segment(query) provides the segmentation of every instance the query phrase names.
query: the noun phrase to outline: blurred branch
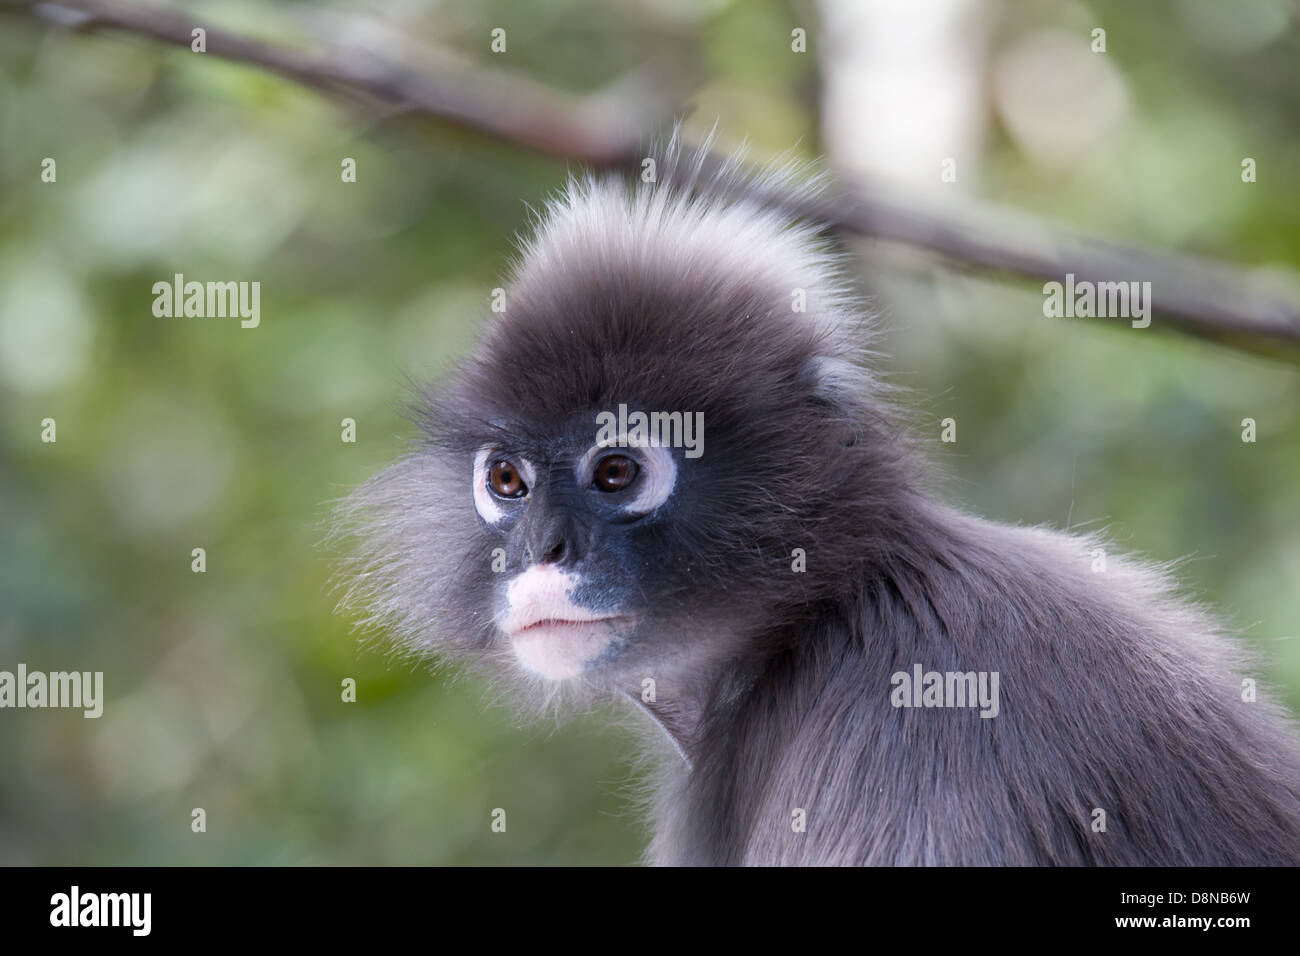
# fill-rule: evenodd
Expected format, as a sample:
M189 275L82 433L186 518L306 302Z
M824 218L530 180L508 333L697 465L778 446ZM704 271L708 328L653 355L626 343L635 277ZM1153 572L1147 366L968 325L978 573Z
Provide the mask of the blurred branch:
M1280 278L1262 269L1251 269L1203 257L1169 254L1141 246L1087 237L1004 208L984 208L951 204L942 211L930 211L861 190L845 190L832 200L815 203L799 212L857 234L900 242L939 253L960 265L1060 283L1071 272L1076 282L1150 281L1153 327L1157 325L1255 354L1300 362L1300 302L1276 290ZM1105 320L1128 324L1129 317ZM782 197L770 196L768 201L778 205Z
M310 52L221 30L176 9L112 0L15 0L56 25L80 31L120 30L189 49L196 25L206 29L206 54L262 68L331 94L371 103L399 114L423 115L549 155L604 168L639 168L645 133L664 118L644 77L632 76L596 96L578 97L559 92L519 76L468 66L444 76L425 75L393 63L348 62L344 54ZM1098 282L1134 278L1151 282L1153 310L1163 326L1257 354L1300 359L1300 305L1265 290L1252 271L1213 260L1172 255L1145 248L1078 236L1021 214L970 207L932 210L867 189L843 189L832 199L810 201L749 185L753 198L855 234L908 244L938 253L959 264L1042 280L1061 281L1068 272L1078 281ZM354 62L369 59L349 53Z
M422 114L545 153L604 167L631 161L640 151L644 107L633 102L633 79L621 81L606 95L575 98L516 75L466 66L449 77L426 76L395 63L379 62L351 53L351 63L341 54L315 53L234 33L209 25L206 19L181 10L140 3L120 3L109 0L18 0L18 6L28 7L52 24L78 31L119 30L190 49L196 26L205 29L205 54L265 69L322 91L388 107L398 113Z

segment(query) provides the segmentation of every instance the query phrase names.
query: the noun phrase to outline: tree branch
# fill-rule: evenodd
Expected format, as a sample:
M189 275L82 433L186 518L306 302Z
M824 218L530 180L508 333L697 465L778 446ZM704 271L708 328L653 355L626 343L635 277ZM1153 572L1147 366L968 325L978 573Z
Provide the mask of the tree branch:
M625 78L607 94L582 98L563 94L519 76L464 66L453 76L429 77L393 63L345 61L344 57L306 51L226 31L184 11L152 5L101 0L17 0L55 25L83 32L118 30L189 49L194 27L204 28L206 55L255 66L325 92L379 104L403 113L422 114L550 155L563 156L600 167L626 163L639 154L645 108L629 101L632 81ZM629 90L618 103L613 95L621 87Z
M84 31L119 30L189 49L194 26L205 27L207 54L265 69L330 94L368 102L398 113L429 117L548 155L605 168L639 168L644 134L664 119L642 78L629 78L598 95L582 97L567 95L518 76L480 68L458 68L454 75L430 76L393 63L347 62L342 54L306 51L221 30L178 10L114 0L16 0L60 27ZM1300 360L1300 304L1269 292L1253 271L1213 260L1172 255L1141 247L1082 237L1024 215L969 206L930 210L868 189L840 190L833 199L810 201L752 186L747 189L757 200L853 233L907 244L937 253L958 264L1041 280L1062 281L1068 272L1078 281L1151 281L1153 311L1162 326L1253 353Z

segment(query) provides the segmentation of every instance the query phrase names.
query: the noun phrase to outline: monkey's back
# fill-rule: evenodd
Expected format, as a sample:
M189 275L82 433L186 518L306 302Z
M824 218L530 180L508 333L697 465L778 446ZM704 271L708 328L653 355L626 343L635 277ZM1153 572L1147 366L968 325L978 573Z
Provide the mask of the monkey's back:
M663 828L650 852L658 862L775 864L1212 865L1297 864L1300 860L1300 765L1294 728L1277 708L1245 689L1245 659L1205 614L1173 596L1165 573L1126 559L1104 556L1100 540L997 525L938 509L904 556L871 576L856 596L815 632L793 633L786 649L771 656L743 691L722 693L702 721L706 758L669 789L662 805ZM913 675L918 664L922 672L998 674L997 716L980 717L980 707L897 707L896 674Z

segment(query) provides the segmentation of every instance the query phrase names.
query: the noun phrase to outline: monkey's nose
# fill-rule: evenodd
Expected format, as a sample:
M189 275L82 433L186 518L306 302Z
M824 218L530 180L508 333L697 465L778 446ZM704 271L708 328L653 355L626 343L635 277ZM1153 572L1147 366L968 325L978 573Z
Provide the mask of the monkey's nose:
M558 518L548 523L537 537L525 546L525 557L529 564L560 564L571 555L570 534L565 522Z
M533 551L529 548L529 557L530 563L560 563L563 559L566 551L566 546L562 537L542 547L537 553L538 558L534 561Z

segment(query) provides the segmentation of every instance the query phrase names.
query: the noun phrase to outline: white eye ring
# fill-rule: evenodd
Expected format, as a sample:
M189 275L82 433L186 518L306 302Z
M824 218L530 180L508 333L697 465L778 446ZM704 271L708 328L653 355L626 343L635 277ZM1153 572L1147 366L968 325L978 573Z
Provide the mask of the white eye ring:
M665 447L624 444L609 442L599 444L588 450L578 462L577 473L580 484L590 483L594 466L599 457L611 452L635 449L631 456L638 464L639 470L634 487L637 494L623 505L625 511L640 514L648 514L666 502L675 486L677 467L671 452Z
M483 519L490 524L497 524L507 515L499 500L489 492L488 479L489 459L501 450L493 445L485 445L475 454L472 483L473 495L476 510ZM518 456L511 456L511 460L516 462L526 485L531 489L535 478L535 470L531 462Z

